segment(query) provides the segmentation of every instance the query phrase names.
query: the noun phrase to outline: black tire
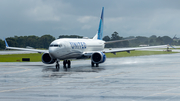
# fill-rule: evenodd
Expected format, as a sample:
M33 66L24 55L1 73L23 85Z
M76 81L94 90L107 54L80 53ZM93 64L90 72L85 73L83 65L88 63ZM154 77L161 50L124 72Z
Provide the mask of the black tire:
M92 61L91 63L91 67L94 67L94 63Z
M57 64L56 65L56 69L58 69Z
M65 59L63 62L63 68L66 68L67 61Z
M68 67L69 68L71 68L71 61L69 60L67 61Z
M57 67L58 65L58 69L60 69L60 65L58 63Z
M56 69L59 69L60 68L59 64L56 64Z
M99 64L97 62L96 67L99 67Z

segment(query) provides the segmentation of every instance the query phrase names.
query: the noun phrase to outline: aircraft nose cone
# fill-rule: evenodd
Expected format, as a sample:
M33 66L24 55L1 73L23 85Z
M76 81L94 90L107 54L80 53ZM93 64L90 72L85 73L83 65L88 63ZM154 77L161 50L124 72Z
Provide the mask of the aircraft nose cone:
M49 48L49 53L52 57L56 57L56 55L55 55L56 53L56 49L52 47Z

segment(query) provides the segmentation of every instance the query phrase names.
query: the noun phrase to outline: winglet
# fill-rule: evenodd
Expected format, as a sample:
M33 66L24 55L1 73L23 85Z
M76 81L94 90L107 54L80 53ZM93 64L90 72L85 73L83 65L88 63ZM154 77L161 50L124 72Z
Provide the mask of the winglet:
M100 20L99 25L98 31L98 35L97 39L102 40L103 34L103 21L104 23L103 19L104 11L104 7L102 7L102 11Z
M9 46L5 38L4 39L6 46L6 47L10 47Z

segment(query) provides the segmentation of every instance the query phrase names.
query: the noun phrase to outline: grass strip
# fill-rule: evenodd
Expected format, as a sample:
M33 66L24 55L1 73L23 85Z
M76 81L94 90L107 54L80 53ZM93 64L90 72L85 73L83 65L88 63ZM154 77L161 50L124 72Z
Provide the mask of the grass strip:
M41 61L41 58L42 54L36 53L32 53L28 54L12 54L4 55L0 55L0 62L22 62L22 58L30 58L30 62L37 62Z
M117 55L115 55L111 53L106 53L106 57L110 58L119 57L125 57L138 56L151 55L165 54L170 54L177 53L179 52L174 52L160 51L131 51L131 53L123 52L119 52L115 54Z
M32 53L28 54L12 54L4 55L0 55L0 62L22 62L22 58L30 58L30 62L40 62L41 60L41 58L42 54L36 53ZM108 58L121 57L127 57L136 56L151 55L165 54L169 54L176 53L178 52L174 52L158 51L131 51L131 53L123 52L119 52L115 54L117 55L115 55L111 53L106 53L106 57Z

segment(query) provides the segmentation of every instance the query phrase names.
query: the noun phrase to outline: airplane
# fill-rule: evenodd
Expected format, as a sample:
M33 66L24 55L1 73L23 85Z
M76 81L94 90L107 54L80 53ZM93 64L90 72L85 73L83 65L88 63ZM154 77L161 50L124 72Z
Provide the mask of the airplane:
M109 43L111 43L123 41L128 41L126 40L122 40L110 41L106 42L102 40L103 34L103 30L104 14L103 16L104 11L104 7L102 7L102 11L100 19L98 31L92 39L84 38L80 39L74 38L67 38L57 39L52 42L49 46L49 49L47 50L42 50L25 48L11 47L10 48L5 38L6 49L13 49L18 50L31 51L41 53L43 53L42 58L41 58L43 63L48 64L52 64L56 62L56 69L58 69L60 68L59 61L62 60L63 62L63 67L67 69L67 68L71 68L71 59L86 59L91 58L91 65L93 68L96 64L96 67L99 67L99 64L103 63L106 61L106 57L105 53L111 53L116 54L116 52L121 52L125 51L129 53L130 53L130 51L145 49L152 48L158 48L167 47L167 45L153 46L145 47L127 48L109 49L104 49L105 45Z

